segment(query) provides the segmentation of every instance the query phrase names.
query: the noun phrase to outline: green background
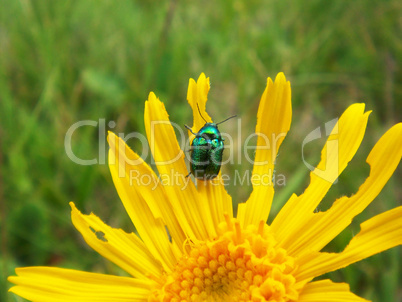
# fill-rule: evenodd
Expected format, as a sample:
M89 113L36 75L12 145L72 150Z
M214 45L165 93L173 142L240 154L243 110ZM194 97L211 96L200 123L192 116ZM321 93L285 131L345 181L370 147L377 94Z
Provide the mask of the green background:
M272 215L276 213L293 191L301 194L308 184L308 170L301 160L301 145L306 135L326 122L338 117L353 102L365 102L367 110L373 110L362 145L352 162L329 192L318 210L326 210L337 197L354 194L368 175L369 168L364 160L375 143L389 127L401 120L402 104L402 39L402 4L399 0L381 1L212 1L208 2L170 1L33 1L0 0L0 202L1 243L0 258L0 301L24 301L6 291L11 285L5 280L19 266L44 265L74 268L88 271L124 274L121 270L89 248L71 223L68 202L73 200L83 213L93 212L110 225L129 231L135 230L117 196L106 164L78 165L69 159L64 148L65 135L70 126L81 120L115 122L114 133L145 133L143 121L144 102L151 90L165 103L172 121L180 125L192 124L192 112L186 101L188 78L197 78L202 71L212 79L207 110L216 122L234 114L241 118L242 134L239 144L254 131L258 104L268 76L273 78L282 70L292 85L293 116L292 127L279 153L275 172L286 176L286 186L277 186ZM353 292L365 298L380 301L396 301L401 299L401 248L398 247L326 276L335 281L349 283ZM401 174L400 167L376 200L354 220L351 226L326 247L326 251L340 251L359 230L359 224L369 218L402 204ZM104 142L99 140L98 127L81 127L74 133L72 147L75 154L82 159L96 158ZM318 164L324 139L309 144L304 153L309 163ZM252 186L231 186L226 187L236 203L246 201ZM223 173L245 172L253 168L242 156L241 163L223 166ZM221 125L220 129L236 138L237 130L234 121ZM130 144L134 150L141 150L139 142L133 140Z

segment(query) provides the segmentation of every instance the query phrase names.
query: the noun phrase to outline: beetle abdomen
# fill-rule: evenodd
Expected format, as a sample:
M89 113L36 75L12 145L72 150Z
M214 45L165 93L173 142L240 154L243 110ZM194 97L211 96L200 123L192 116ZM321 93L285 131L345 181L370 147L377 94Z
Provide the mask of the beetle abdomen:
M220 170L223 151L223 142L214 140L206 139L203 137L197 137L192 141L191 154L191 161L190 166L191 172L197 179L210 180L216 177Z

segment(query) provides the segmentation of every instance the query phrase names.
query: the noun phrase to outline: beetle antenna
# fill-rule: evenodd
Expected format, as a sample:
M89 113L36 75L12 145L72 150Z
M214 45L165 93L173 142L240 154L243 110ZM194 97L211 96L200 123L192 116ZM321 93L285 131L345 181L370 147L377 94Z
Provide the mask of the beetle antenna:
M237 115L234 115L226 119L225 120L218 123L215 125L218 125L225 122L230 119L235 118L233 117L237 117Z
M207 122L203 116L202 115L198 104L197 102L197 107L200 115L205 122L207 123Z

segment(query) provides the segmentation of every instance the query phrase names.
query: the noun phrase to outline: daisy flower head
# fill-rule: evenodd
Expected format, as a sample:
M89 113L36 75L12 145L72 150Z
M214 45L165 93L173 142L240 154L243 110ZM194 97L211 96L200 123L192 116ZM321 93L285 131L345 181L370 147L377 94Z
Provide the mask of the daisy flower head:
M16 275L8 278L15 285L10 291L31 301L94 301L275 301L366 301L350 292L349 285L328 280L312 281L317 277L401 244L402 240L402 207L398 207L376 216L362 223L360 231L341 253L320 252L326 245L351 223L352 219L366 208L380 192L398 165L402 154L402 123L393 126L379 139L366 160L370 166L370 174L354 195L337 199L328 211L316 212L316 208L357 151L365 133L369 112L364 112L365 104L355 104L346 109L331 132L321 154L321 161L310 174L310 184L301 195L293 194L270 225L266 224L274 195L273 183L263 183L261 176L273 174L276 155L290 127L292 115L290 84L280 72L273 82L269 77L258 108L256 131L258 138L252 174L253 191L247 201L239 204L237 215L233 214L232 199L223 187L221 174L211 180L193 180L188 174L184 151L180 148L163 103L151 92L145 104L145 126L149 144L159 176L115 134L109 133L109 166L114 184L127 212L136 228L138 235L109 227L93 214L84 215L71 203L73 224L92 248L127 272L127 276L116 276L50 267L29 267L16 269ZM197 81L190 79L187 96L194 118L192 132L196 133L207 122L213 122L206 110L207 95L210 87L209 79L202 73ZM148 178L147 184L131 180L133 174ZM330 142L337 139L336 149ZM267 143L267 139L274 139L274 143Z

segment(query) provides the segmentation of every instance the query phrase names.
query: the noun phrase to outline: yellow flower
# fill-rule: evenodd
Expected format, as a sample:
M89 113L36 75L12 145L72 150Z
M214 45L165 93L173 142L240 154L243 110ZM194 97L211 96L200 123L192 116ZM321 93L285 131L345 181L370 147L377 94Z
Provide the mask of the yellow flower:
M291 97L290 84L280 72L273 83L269 77L259 106L256 132L259 136L253 171L253 191L248 201L239 205L237 217L233 217L232 201L221 182L221 175L211 181L198 181L197 185L189 178L183 152L180 148L163 104L151 92L145 106L145 126L150 147L159 172L159 178L148 165L119 138L112 133L108 135L109 146L109 166L116 189L140 236L109 227L93 214L82 215L72 202L72 221L89 245L100 254L125 270L131 277L113 276L51 267L32 267L16 269L17 276L8 277L16 285L9 290L31 301L228 301L365 301L350 292L347 283L334 283L329 280L311 281L317 276L336 270L402 243L402 206L373 217L361 225L361 230L341 253L319 252L322 248L350 224L354 216L363 211L378 194L396 169L402 154L402 123L395 125L382 136L367 158L371 170L369 176L355 195L337 199L329 210L317 213L315 210L331 186L355 154L362 140L370 112L364 112L364 104L354 104L347 109L337 122L322 152L321 162L311 174L309 187L300 195L293 194L270 225L266 224L274 194L273 184L263 184L260 177L268 174L271 178L277 152L291 124ZM197 110L198 103L202 115L208 122L212 120L205 110L210 81L202 73L197 82L190 78L188 100L193 110L194 120L193 131L197 131L205 124ZM131 179L134 173L149 180L147 186ZM267 143L266 138L275 139L274 143ZM337 149L330 143L337 141Z

